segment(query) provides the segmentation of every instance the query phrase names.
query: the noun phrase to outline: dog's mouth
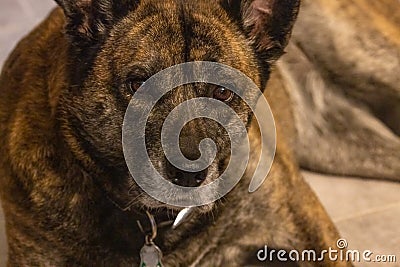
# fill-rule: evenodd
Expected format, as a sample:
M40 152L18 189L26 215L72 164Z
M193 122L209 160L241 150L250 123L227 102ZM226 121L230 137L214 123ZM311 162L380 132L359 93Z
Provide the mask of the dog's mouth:
M136 181L129 171L126 176L111 186L106 188L109 200L122 210L143 221L144 226L148 220L146 214L148 212L154 217L158 227L173 226L173 223L180 217L185 217L181 220L185 222L193 216L203 217L212 212L216 205L215 203L210 203L205 205L192 207L190 205L186 206L175 206L158 200L146 192ZM186 187L199 187L210 183L218 178L220 174L217 162L213 162L207 169L201 183L197 184L197 181L193 181L193 177L184 176L180 178L188 180L190 184L182 184ZM164 179L174 184L174 175L180 175L177 169L168 170L166 161L160 160L153 162L155 168ZM169 192L172 198L179 199L179 195L175 195ZM146 174L144 167L142 177L152 177ZM190 207L190 212L186 212L185 207ZM167 190L163 189L163 193L168 194Z
M148 194L141 188L136 185L134 185L130 191L129 196L129 204L123 210L136 213L144 214L148 212L157 217L163 220L171 220L176 218L180 212L186 208L181 206L176 206L166 203L160 201L154 198ZM212 211L215 207L215 203L210 203L205 205L192 207L192 211L197 214L206 214ZM205 184L209 182L207 181Z
M194 218L194 217L205 216L205 214L211 212L215 204L210 204L210 205L198 207L179 208L175 207L166 207L154 209L155 208L143 208L134 212L140 216L137 222L140 229L145 234L151 230L151 226L148 219L150 215L154 220L157 228L170 228L174 230L176 229L186 222Z
M152 161L152 165L159 176L153 179L152 171L148 171L146 168L142 168L140 177L149 177L148 180L142 179L136 180L130 173L129 176L130 181L135 182L132 187L129 193L130 199L137 206L141 206L154 211L164 210L166 212L174 212L182 210L183 207L203 205L201 204L192 204L191 199L195 196L189 191L182 191L182 187L193 189L196 192L198 199L216 193L207 188L201 189L204 186L208 185L218 179L221 174L217 160L206 168L198 172L184 171L174 166L165 159ZM209 204L198 208L202 212L206 212L210 210ZM164 187L162 183L158 182L158 178L169 182L169 185ZM197 189L201 190L201 194L199 192Z
M101 185L103 189L106 197L115 207L122 211L135 217L145 217L146 212L148 212L155 217L157 221L162 222L173 221L178 217L179 213L187 207L193 207L192 212L200 216L207 216L207 214L212 212L217 205L213 202L198 206L196 205L183 203L182 205L175 205L160 201L160 198L154 197L145 191L136 181L127 168L122 175L118 175L117 178L112 179L112 177L107 176L106 182ZM215 161L207 170L207 176L203 183L200 186L206 185L218 179L220 174L218 165ZM163 168L166 162L161 161L156 162L155 166L160 175L167 177L166 168ZM174 200L168 203L177 203L177 199L182 200L183 196L180 196L161 188L162 193L171 196L172 200ZM152 177L147 174L144 171L142 177ZM211 194L201 193L205 197ZM170 178L169 182L173 183Z
M142 203L131 208L128 210L138 213L142 213L149 212L153 215L160 216L160 217L174 219L180 212L186 208L190 208L198 214L205 214L210 212L215 208L215 203L211 203L206 205L191 207L182 207L174 206L160 202L156 200L149 196L146 196Z

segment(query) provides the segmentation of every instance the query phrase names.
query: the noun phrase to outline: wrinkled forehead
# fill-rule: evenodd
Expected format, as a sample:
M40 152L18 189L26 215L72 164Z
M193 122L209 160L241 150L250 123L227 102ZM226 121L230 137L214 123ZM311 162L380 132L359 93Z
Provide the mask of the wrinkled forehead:
M145 1L133 12L115 26L106 45L111 46L113 61L122 64L139 66L143 64L143 68L156 68L147 70L152 74L158 71L183 62L200 61L210 61L224 63L239 69L250 64L255 59L251 57L253 52L242 35L231 22L221 7L207 3L203 5L201 1L165 1Z

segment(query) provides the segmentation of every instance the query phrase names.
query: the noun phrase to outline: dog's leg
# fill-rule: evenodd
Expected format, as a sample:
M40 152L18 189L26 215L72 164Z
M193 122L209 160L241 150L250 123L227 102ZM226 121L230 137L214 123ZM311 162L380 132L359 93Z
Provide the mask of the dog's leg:
M293 143L297 157L302 167L316 171L340 175L348 175L400 181L400 142L399 133L400 97L399 76L395 75L400 67L398 24L400 20L398 16L390 16L386 13L398 14L392 11L400 8L396 0L378 2L361 0L339 1L318 0L314 1L305 0L293 33L292 44L287 48L288 53L278 64L292 102L297 136Z
M278 65L293 104L293 111L297 135L294 145L296 154L301 166L311 170L340 175L349 175L374 178L400 180L400 138L395 134L361 105L345 97L335 84L331 84L318 72L318 68L303 52L297 45L291 44L288 48L288 53Z
M400 136L400 78L398 74L400 66L400 6L398 0L371 1L367 0L304 0L293 34L292 41L299 45L312 62L318 67L318 72L325 74L324 79L339 85L337 89L344 93L347 98L363 103L370 109L372 114L384 123L396 134Z
M271 173L276 177L271 177L260 190L250 197L243 192L237 196L247 200L234 207L229 205L229 211L215 223L221 227L228 228L220 238L220 242L211 247L210 251L202 257L197 266L210 266L210 259L214 259L213 266L266 266L266 261L261 261L257 254L266 246L271 249L277 248L273 257L275 263L277 259L277 251L281 249L288 251L294 250L298 252L300 261L295 264L299 266L352 266L350 262L340 261L330 261L327 253L328 249L338 250L336 244L340 237L325 211L312 191L297 173L294 177L285 176L293 174L285 173L282 169L278 168ZM305 261L301 261L303 253L310 250L315 251L315 259L304 256ZM292 262L281 262L276 266L297 266ZM284 256L290 261L288 253ZM225 238L229 238L229 242L224 242ZM320 262L321 255L326 256Z
M332 249L337 251L336 242L341 237L314 193L300 175L298 170L288 150L281 141L278 145L277 155L272 169L266 181L260 189L254 193L249 194L247 189L251 171L227 198L223 206L223 211L211 229L207 244L204 255L199 256L195 266L210 266L210 259L214 259L211 266L297 266L292 262L279 262L274 265L260 261L257 257L257 252L267 246L271 248L281 248L287 251L295 250L300 253L300 261L304 250L314 250L317 260L309 259L307 255L302 262L295 263L299 266L352 266L352 263L338 260L330 261L327 254L322 251ZM260 147L259 141L251 132L252 147ZM255 152L252 156L251 162L256 162L258 156ZM322 254L324 254L323 260L318 261ZM250 165L249 170L255 167ZM273 257L277 260L276 253Z

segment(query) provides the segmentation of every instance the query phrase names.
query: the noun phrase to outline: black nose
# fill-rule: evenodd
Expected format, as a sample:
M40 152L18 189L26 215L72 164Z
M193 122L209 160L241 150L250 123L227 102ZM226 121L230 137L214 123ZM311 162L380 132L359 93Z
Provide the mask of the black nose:
M204 181L206 178L208 171L207 169L203 170L199 172L189 172L178 169L167 160L166 168L166 172L169 180L173 183L180 186L189 187L197 187L201 185Z

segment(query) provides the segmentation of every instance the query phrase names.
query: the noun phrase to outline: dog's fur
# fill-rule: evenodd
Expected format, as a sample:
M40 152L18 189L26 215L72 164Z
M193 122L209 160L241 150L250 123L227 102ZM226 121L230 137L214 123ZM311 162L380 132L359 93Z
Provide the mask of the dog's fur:
M292 40L287 49L287 53L278 64L278 70L284 78L284 85L291 99L296 129L291 144L302 167L321 172L342 175L347 175L400 181L400 76L398 75L400 67L400 3L396 0L375 1L371 0L304 0L299 17L294 30Z
M169 0L116 1L58 0L60 6L45 21L20 43L5 64L0 82L0 119L1 145L0 192L5 213L9 248L9 266L137 266L139 262L139 250L145 240L135 223L145 209L156 215L170 208L150 198L140 190L129 175L123 157L121 145L121 129L123 116L132 93L128 87L132 82L144 80L158 71L178 63L197 60L218 61L239 69L253 79L263 89L270 75L271 64L282 55L298 11L299 2L294 0L214 1L203 0L191 1ZM256 261L256 251L264 246L299 250L314 249L318 252L335 246L339 235L317 198L302 178L284 137L295 135L295 128L288 95L282 88L282 76L273 73L266 94L276 117L278 136L276 159L267 180L256 193L248 194L247 187L258 158L260 142L256 123L248 127L252 148L251 160L245 176L236 188L222 201L196 210L194 216L177 230L162 228L156 242L163 249L165 266L242 266ZM148 136L149 154L161 166L165 163L158 140L159 124L173 106L193 97L209 95L209 85L190 85L175 90L160 103L150 117ZM184 148L196 147L198 140L211 134L220 146L221 153L209 172L209 181L218 176L227 158L224 135L219 136L216 125L206 121L189 124L189 133L198 132ZM250 124L250 112L238 98L229 103L241 116L243 123ZM330 262L326 261L316 263L300 262L301 266L352 266L345 262Z

